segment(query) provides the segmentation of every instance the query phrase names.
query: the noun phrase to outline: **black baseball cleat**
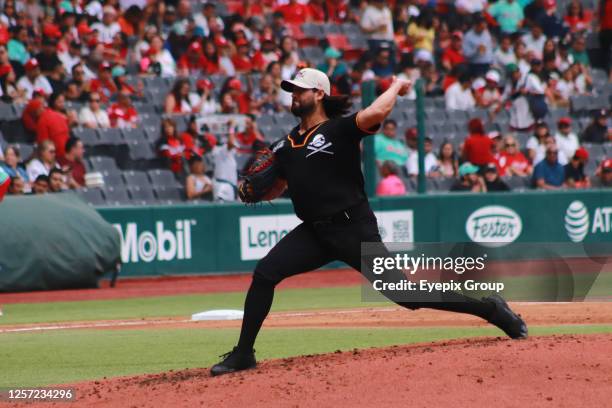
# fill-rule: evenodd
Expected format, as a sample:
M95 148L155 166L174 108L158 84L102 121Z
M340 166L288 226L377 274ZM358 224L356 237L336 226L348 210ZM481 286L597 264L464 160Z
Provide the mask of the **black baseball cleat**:
M528 329L526 324L521 317L512 311L506 301L500 295L493 295L489 297L483 298L483 301L493 303L495 306L495 310L488 320L488 322L496 326L505 332L511 339L526 339L528 336Z
M231 351L220 356L223 360L211 368L211 375L216 376L253 368L257 365L256 361L254 351L246 352L239 350L236 346Z

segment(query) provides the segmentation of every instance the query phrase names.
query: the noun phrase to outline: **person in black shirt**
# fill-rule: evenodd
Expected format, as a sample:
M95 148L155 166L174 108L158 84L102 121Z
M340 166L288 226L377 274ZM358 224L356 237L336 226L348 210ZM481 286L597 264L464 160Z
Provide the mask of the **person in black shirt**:
M607 125L608 113L604 108L595 112L593 120L584 130L581 138L581 142L586 143L604 143L612 140L612 135Z
M509 187L499 176L495 163L489 163L484 167L483 172L484 176L484 180L487 192L495 192L510 191Z
M50 75L51 73L55 71L57 66L62 64L57 55L57 41L53 39L49 38L44 38L42 43L42 47L41 51L35 57L39 63L40 67L41 73L46 76Z
M363 273L368 280L376 279L368 270L362 270L361 242L381 243L376 219L369 205L365 191L360 158L360 142L363 137L373 134L392 110L398 95L404 95L410 89L410 81L394 78L389 88L368 107L356 113L344 117L350 108L348 96L330 96L330 79L322 72L308 67L298 72L293 80L283 81L281 87L292 94L291 112L300 119L300 123L289 134L273 143L270 148L275 154L282 176L286 181L296 214L303 222L282 238L256 266L251 285L246 296L242 326L238 345L224 356L224 360L211 368L211 375L217 375L252 368L256 365L253 348L256 337L271 307L275 286L285 278L316 269L334 260L340 260ZM503 299L495 297L476 300L454 292L433 292L410 302L400 301L396 303L408 309L429 308L466 313L478 316L498 326L514 339L527 337L527 328L522 319L512 312ZM395 270L383 275L386 282L400 282L406 277L401 271Z
M587 188L591 187L589 178L587 178L584 172L584 167L589 158L589 153L584 147L580 147L575 151L574 155L569 162L564 166L565 180L565 186L572 188Z

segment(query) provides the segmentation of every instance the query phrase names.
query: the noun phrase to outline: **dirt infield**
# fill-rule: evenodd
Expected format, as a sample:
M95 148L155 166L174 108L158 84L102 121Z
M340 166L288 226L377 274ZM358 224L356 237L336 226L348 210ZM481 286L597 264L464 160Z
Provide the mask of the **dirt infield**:
M273 406L312 407L328 406L343 407L405 406L430 408L443 406L466 407L494 405L500 407L564 407L609 406L612 377L612 335L595 335L583 336L570 335L566 336L538 337L523 341L500 339L476 339L374 349L313 356L307 356L263 362L255 370L214 378L210 377L207 369L172 371L165 373L76 384L77 407L269 407ZM64 407L66 403L47 403L43 406Z

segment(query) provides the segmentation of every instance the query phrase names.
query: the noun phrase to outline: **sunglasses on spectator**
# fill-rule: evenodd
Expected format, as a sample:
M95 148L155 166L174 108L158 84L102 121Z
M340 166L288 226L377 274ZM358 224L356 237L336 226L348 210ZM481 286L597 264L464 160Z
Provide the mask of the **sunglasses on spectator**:
M505 144L505 147L514 147L517 145L514 143L508 143L510 144Z
M100 102L100 99L98 98L94 98L90 99L90 102Z

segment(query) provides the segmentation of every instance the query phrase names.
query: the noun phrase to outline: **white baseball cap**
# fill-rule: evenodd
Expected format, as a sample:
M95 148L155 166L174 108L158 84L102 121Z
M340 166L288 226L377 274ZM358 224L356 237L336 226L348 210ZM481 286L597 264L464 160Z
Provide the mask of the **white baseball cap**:
M498 83L500 82L500 75L497 71L493 70L491 70L487 72L485 76L485 79L493 82Z
M310 68L302 68L295 76L292 80L283 80L281 83L281 88L288 92L293 92L293 88L296 87L307 89L318 89L323 90L326 95L330 96L330 82L326 74L316 69Z

